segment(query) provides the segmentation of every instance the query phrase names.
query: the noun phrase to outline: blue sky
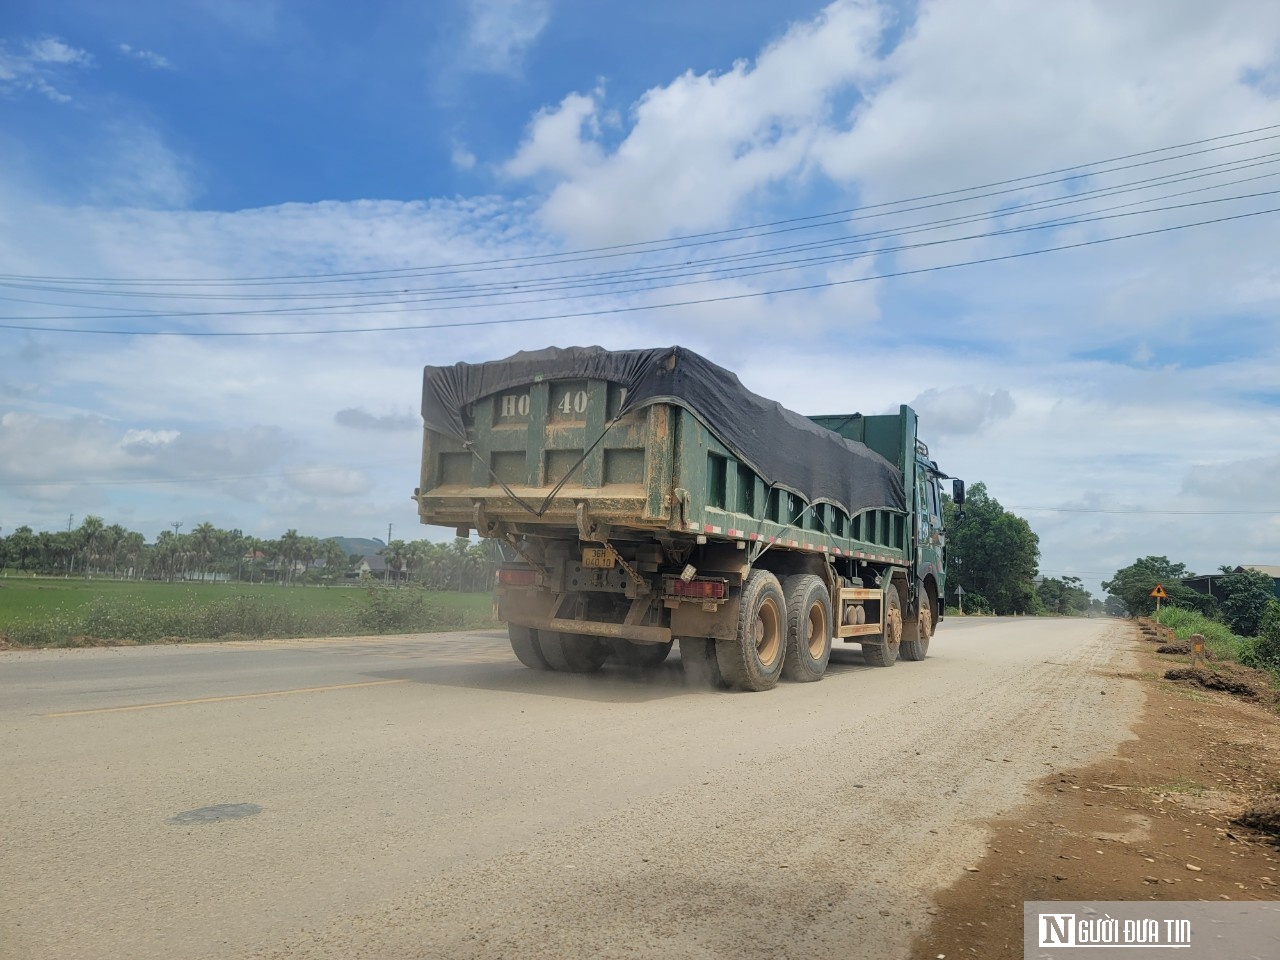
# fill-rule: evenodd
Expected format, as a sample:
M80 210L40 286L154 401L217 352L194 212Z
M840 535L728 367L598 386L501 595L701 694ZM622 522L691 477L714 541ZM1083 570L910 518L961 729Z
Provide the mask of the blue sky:
M64 188L87 185L87 161L70 144L107 139L123 117L149 124L191 155L200 189L194 200L204 209L231 210L279 203L377 198L402 200L512 190L491 168L515 151L528 118L561 92L605 86L610 100L630 104L658 77L719 69L775 37L785 26L774 3L756 0L733 4L658 2L621 4L444 0L436 3L371 3L358 10L346 3L60 3L18 3L0 14L0 26L10 41L53 36L93 59L60 72L59 87L81 107L55 116L34 98L11 103L10 134L26 147L35 163L60 165ZM822 5L812 2L790 5L792 17L812 16ZM477 158L471 166L454 163L457 152Z
M1280 215L1280 103L1280 7L1268 2L883 2L713 3L596 4L580 0L483 0L367 4L202 2L8 3L0 11L0 355L0 527L58 528L91 512L154 535L174 522L211 522L274 537L289 526L314 535L449 536L417 525L413 509L421 365L497 358L523 348L593 342L616 348L681 343L738 372L749 387L807 413L918 407L924 435L946 470L986 484L1039 531L1047 574L1081 573L1091 586L1140 554L1167 554L1197 570L1280 559ZM786 233L754 232L681 249L490 270L473 265L721 231L835 211L853 213ZM582 274L621 269L661 270L719 255L769 268L725 274L700 261L680 285L627 285L616 273L582 289ZM422 304L446 286L467 286L468 299ZM329 273L356 273L339 284L313 282Z

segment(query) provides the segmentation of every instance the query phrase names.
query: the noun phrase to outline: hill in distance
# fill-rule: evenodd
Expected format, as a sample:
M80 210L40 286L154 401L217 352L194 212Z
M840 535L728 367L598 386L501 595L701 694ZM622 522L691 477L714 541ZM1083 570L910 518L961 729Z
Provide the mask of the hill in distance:
M330 537L324 539L338 542L344 552L348 557L354 554L365 556L377 555L385 548L385 544L382 540L375 538Z

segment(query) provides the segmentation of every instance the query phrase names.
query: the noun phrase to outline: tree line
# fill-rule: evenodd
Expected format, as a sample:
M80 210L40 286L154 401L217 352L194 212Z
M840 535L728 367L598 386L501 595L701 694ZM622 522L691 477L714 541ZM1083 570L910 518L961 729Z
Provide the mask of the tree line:
M1262 572L1248 569L1237 570L1229 565L1222 565L1211 577L1216 580L1216 595L1195 591L1180 581L1195 576L1184 564L1171 561L1165 556L1147 556L1119 570L1112 578L1101 585L1110 593L1108 604L1113 612L1149 617L1156 609L1156 599L1151 594L1156 585L1162 586L1167 594L1164 604L1192 610L1223 623L1239 636L1252 637L1259 635L1266 617L1280 618L1280 604L1276 600L1274 580Z
M945 495L943 505L946 535L947 605L961 606L966 613L994 613L998 615L1081 615L1102 612L1102 604L1083 588L1081 578L1070 576L1059 578L1041 576L1038 571L1039 538L1025 519L1006 510L981 481L970 485L962 511Z
M332 583L358 578L366 565L366 555L346 553L338 539L304 536L291 528L276 539L263 539L202 523L187 533L164 530L150 544L142 534L96 516L86 516L79 527L65 531L35 531L23 525L0 539L0 568L10 566L24 572L46 575L177 581L233 580L245 582ZM486 591L492 588L494 572L501 558L494 543L487 541L476 545L460 537L452 544L393 540L375 555L382 558L384 569L363 575L396 583L414 582L437 590Z

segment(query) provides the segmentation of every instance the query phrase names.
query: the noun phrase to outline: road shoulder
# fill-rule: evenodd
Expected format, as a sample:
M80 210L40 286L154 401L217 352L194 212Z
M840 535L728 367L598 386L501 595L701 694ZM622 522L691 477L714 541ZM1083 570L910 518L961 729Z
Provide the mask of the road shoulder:
M1163 679L1167 669L1185 665L1186 657L1165 656L1135 639L1140 669L1128 677L1143 687L1147 699L1133 739L1124 743L1114 757L1080 769L1055 771L1037 784L1034 798L1015 813L992 823L985 854L967 869L963 877L935 898L930 929L914 941L912 957L924 960L946 957L1021 958L1023 900L1280 900L1280 842L1236 823L1236 816L1263 797L1280 795L1280 720L1273 697L1256 702Z

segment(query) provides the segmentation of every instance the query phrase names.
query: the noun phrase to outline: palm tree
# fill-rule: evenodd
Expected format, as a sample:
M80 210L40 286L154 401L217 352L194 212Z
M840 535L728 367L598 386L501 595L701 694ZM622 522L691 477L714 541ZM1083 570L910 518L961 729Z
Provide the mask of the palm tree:
M402 540L391 540L381 552L386 561L387 567L395 573L397 586L400 585L401 571L405 569L409 556L409 546Z
M157 537L151 556L153 567L157 574L171 583L184 571L187 549L186 538L166 530L161 532Z
M467 565L467 556L470 545L469 539L458 537L454 542L451 554L451 563L453 570L453 580L458 592L462 592L464 588L464 576Z
M26 570L32 560L38 554L39 543L31 527L24 525L13 531L7 539L11 552L17 563L19 569Z
M323 548L318 538L308 536L299 538L298 553L298 562L303 568L305 578L310 572L311 566L322 553Z
M90 571L90 564L96 555L96 550L105 528L104 523L101 517L91 515L85 517L81 525L76 532L82 555L82 566L84 579L88 580Z
M131 577L136 574L139 579L141 575L141 561L146 550L145 539L142 534L134 531L127 531L121 539L118 555L126 565L126 576Z
M60 570L69 576L77 546L72 532L62 531L53 532L43 531L37 535L38 569L50 573Z
M119 568L120 554L125 538L129 532L119 524L112 524L103 530L102 541L99 552L104 562L106 569L110 570L113 577L119 577Z
M468 577L468 589L472 592L483 591L491 587L493 580L494 574L490 564L490 550L487 540L469 546L465 557L464 568Z
M196 563L200 571L200 577L203 582L207 578L207 573L208 558L217 546L219 538L219 531L211 524L203 521L190 532L190 545L195 555Z
M292 579L301 544L301 538L296 529L291 528L284 533L278 542L280 554L286 564L281 584L288 584Z
M411 580L420 574L429 557L429 544L425 541L412 541L407 546L405 563Z

